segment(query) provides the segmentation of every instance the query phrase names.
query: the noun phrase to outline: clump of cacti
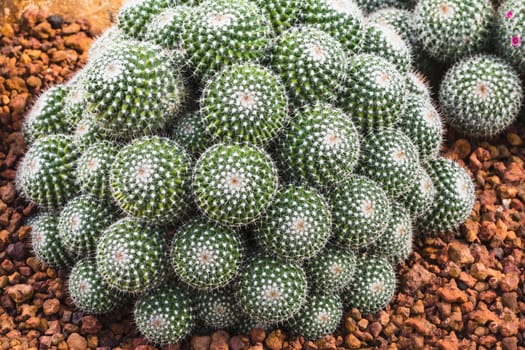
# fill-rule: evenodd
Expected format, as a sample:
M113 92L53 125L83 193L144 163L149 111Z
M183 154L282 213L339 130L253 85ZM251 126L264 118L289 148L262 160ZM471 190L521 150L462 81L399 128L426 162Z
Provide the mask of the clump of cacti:
M117 24L93 43L86 67L67 84L48 89L31 108L24 130L29 148L18 170L17 189L44 211L31 221L34 254L45 264L55 267L72 267L68 291L79 309L92 313L107 313L122 300L133 301L136 327L150 341L161 344L179 342L197 325L209 329L287 326L293 333L313 339L335 331L345 310L356 308L365 313L380 310L392 299L396 284L394 265L408 257L414 237L455 229L467 218L474 204L474 186L467 171L452 161L440 157L445 121L461 131L489 137L500 132L516 117L523 97L516 71L523 73L523 6L516 0L504 2L492 37L504 59L480 53L489 41L493 12L487 0L420 0L415 8L412 0L195 0L191 1L143 0L128 2L119 15ZM428 79L414 68L435 73L438 66L431 58L451 67L443 81L437 102L433 97L438 79Z

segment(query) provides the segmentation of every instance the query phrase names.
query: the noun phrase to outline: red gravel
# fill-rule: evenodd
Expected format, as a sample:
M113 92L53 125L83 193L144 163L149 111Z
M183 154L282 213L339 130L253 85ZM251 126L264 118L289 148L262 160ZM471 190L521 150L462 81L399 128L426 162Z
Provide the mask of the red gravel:
M281 330L266 334L261 330L253 330L248 336L231 336L223 331L207 336L195 336L184 343L183 348L223 350L231 349L334 349L338 348L425 349L484 349L525 350L525 257L524 253L525 235L525 124L514 125L503 137L486 142L461 139L450 133L445 154L468 168L476 181L478 198L471 216L457 236L450 232L441 237L415 241L415 253L399 270L399 292L387 310L364 317L355 309L349 312L338 334L313 342L306 342L302 339L289 339ZM156 349L136 334L128 309L103 317L89 316L75 310L65 291L66 272L42 267L32 255L28 235L31 229L23 224L23 220L34 208L17 196L14 184L15 169L25 150L21 128L25 111L42 89L68 79L85 62L85 54L92 38L86 22L62 23L58 15L46 21L47 14L26 12L18 25L3 25L0 32L0 286L3 291L0 297L0 343L3 349Z

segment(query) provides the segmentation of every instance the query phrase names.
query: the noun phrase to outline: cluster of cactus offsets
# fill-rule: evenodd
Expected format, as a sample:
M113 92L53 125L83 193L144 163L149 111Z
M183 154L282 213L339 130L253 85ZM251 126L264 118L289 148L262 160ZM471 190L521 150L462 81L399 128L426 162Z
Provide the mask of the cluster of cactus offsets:
M451 160L439 157L446 123L459 130L481 137L497 135L516 118L524 97L518 74L524 72L524 0L506 0L497 13L486 0L408 0L129 0L118 17L118 23L93 43L86 66L69 83L46 90L29 111L24 131L29 148L17 171L17 190L41 209L30 221L34 254L49 267L72 267L68 291L78 308L89 313L107 313L123 302L133 302L135 322L141 334L160 345L178 342L197 327L248 331L247 327L286 327L291 333L313 339L334 331L346 309L356 308L365 313L378 311L390 301L396 286L394 267L409 256L415 235L433 236L461 225L474 207L475 187L467 171Z

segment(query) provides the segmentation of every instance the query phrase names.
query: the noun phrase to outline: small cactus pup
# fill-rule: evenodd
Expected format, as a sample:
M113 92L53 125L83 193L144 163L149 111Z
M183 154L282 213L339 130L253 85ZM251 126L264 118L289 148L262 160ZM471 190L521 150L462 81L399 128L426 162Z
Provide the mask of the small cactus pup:
M133 141L118 152L112 165L110 173L110 185L113 196L120 207L131 216L144 220L150 220L162 223L174 222L181 218L185 213L188 206L188 191L190 187L191 162L189 157L178 144L167 138L156 136L146 136Z
M74 126L72 132L73 141L77 147L81 152L89 146L94 143L107 137L107 136L100 128L96 121L96 117L94 114L87 112L82 115L82 116Z
M521 0L507 0L502 3L498 10L496 29L496 45L499 53L507 59L525 77L525 3Z
M328 33L336 39L342 44L345 51L350 54L355 54L361 49L361 45L364 38L365 28L364 17L360 8L354 0L306 0L304 9L302 15L302 22Z
M260 322L267 323L272 323L281 322L291 318L299 311L306 300L307 290L307 281L305 273L302 267L291 262L285 262L275 258L263 255L255 255L247 264L239 276L237 284L237 299L241 307L249 317Z
M429 235L436 234L448 230L452 230L456 228L464 222L470 214L475 202L475 190L473 182L467 172L454 161L444 158L439 158L428 161L426 168L433 182L436 189L436 196L429 210L415 221L419 230L422 234Z
M238 233L230 229L204 219L197 219L182 226L174 236L171 245L170 263L178 277L185 283L194 288L206 290L214 289L225 286L238 274L244 255L244 246Z
M271 59L271 66L283 81L293 102L300 105L310 102L321 101L334 102L341 91L347 67L347 62L345 52L340 42L325 32L309 26L291 27L279 36L272 48Z
M86 88L88 92L88 101L100 127L110 135L120 139L129 139L146 134L158 132L164 128L168 121L172 120L182 108L186 92L179 72L173 66L168 54L152 44L144 42L123 41L106 50L104 54L97 57L88 65L86 73Z
M359 135L348 114L337 108L325 103L318 103L314 105L306 105L296 113L290 124L278 138L275 153L279 165L285 176L296 182L305 183L320 189L324 189L345 179L352 173L358 161L360 150Z
M406 96L406 80L393 63L379 56L370 54L361 54L350 57L349 62L349 67L345 91L342 95L342 105L344 110L348 112L354 122L362 133L394 125L400 118L404 109Z
M331 290L339 292L348 286L352 279L355 271L356 257L353 251L341 249L332 245L324 249L316 256L310 259L305 262L305 269L307 274L310 290L323 291Z
M58 268L72 265L73 261L72 257L64 246L57 229L58 221L57 217L55 215L46 213L41 213L31 217L28 221L28 226L31 226L31 238L32 248L35 255L40 262L52 267Z
M432 159L438 156L443 139L444 130L440 116L433 104L432 99L428 96L412 94L408 94L405 112L399 123L399 129L410 138L417 148L420 160Z
M19 192L25 197L40 206L52 210L58 210L78 193L78 188L75 178L75 172L76 162L79 155L71 137L61 134L45 136L36 140L27 152L17 172L17 187Z
M190 154L194 158L198 158L212 143L211 138L207 131L205 121L199 112L192 112L186 114L179 118L178 118L173 127L172 138Z
M303 10L305 6L305 0L254 0L260 8L264 9L266 14L272 25L274 32L278 35L284 31L299 23L303 14Z
M325 245L331 235L331 215L328 205L324 199L315 189L302 186L288 185L280 190L273 203L268 209L258 224L255 235L256 241L269 253L286 260L300 261L316 255Z
M235 299L235 295L227 286L226 288L198 293L195 299L196 314L198 319L201 320L204 326L215 330L224 329L229 329L235 326L239 318L240 310Z
M397 197L408 190L416 174L419 163L418 149L412 142L409 137L397 129L387 128L370 134L364 139L362 149L359 171L363 174L378 182L393 197Z
M153 19L153 17L167 7L176 5L177 1L175 0L127 0L118 15L118 28L128 37L140 40L146 39L147 24Z
M476 53L482 50L488 40L493 18L493 9L490 0L419 0L414 11L414 26L424 50L433 58L441 62L448 63L454 62L462 57Z
M267 68L254 64L241 64L226 67L209 81L205 89L200 103L201 107L201 112L209 132L214 138L224 142L248 142L254 144L265 144L276 136L283 127L287 119L288 101L285 89L279 78Z
M38 138L52 134L65 134L69 132L71 128L67 121L64 111L64 98L68 91L67 85L58 85L50 88L43 93L36 101L29 112L23 127L24 138L27 144L31 144Z
M379 311L385 307L391 300L394 295L396 287L396 278L395 271L393 267L386 258L364 255L358 258L358 263L354 278L348 289L342 292L342 296L343 302L346 307L356 308L362 313L366 314Z
M455 64L445 75L440 88L439 99L446 119L452 127L468 135L480 137L492 137L502 132L516 120L522 104L523 94L519 77L516 71L504 61L496 57L481 55L463 60Z
M253 61L257 62L262 59L269 45L272 32L272 26L265 14L254 2L247 0L206 0L192 10L191 20L188 20L182 33L183 45L187 53L187 57L195 75L202 77L207 73L214 73L231 64Z
M361 53L365 53L374 54L384 58L395 65L398 70L403 73L407 73L412 65L411 51L410 47L401 36L391 26L368 22L366 28Z
M58 226L58 232L63 244L71 255L82 256L94 251L97 239L105 228L110 225L113 219L112 211L104 204L88 196L83 195L75 198L67 203L59 215Z
M326 292L317 292L310 295L307 300L299 312L289 324L289 328L293 333L308 339L315 340L335 332L341 321L343 314L343 306L342 301L339 295Z
M194 197L198 206L205 215L212 220L231 226L242 226L253 222L259 218L273 201L278 188L278 181L277 170L270 156L264 151L250 145L232 144L218 144L211 147L203 153L196 163L193 176L193 185Z
M100 275L97 271L95 261L91 259L87 258L77 262L72 269L69 277L68 288L69 294L77 308L86 313L99 314L107 313L111 311L120 304L122 300L122 296L113 289L106 283L102 279Z
M421 97L431 98L432 95L429 81L426 76L417 70L413 70L407 74L406 86L407 88L407 93L417 95Z
M380 239L376 240L372 245L373 246L367 248L367 253L380 257L385 258L393 264L397 264L407 259L412 251L413 231L412 219L409 211L398 203L393 203L391 207L392 214L386 229L383 233Z
M435 199L436 191L433 180L423 166L418 166L417 175L414 177L413 182L408 191L403 194L400 198L400 201L410 213L412 218L420 217L426 213L430 208Z
M391 216L390 202L386 192L381 187L378 183L364 176L358 175L353 175L333 188L329 196L329 200L332 211L334 233L338 241L347 249L361 248L370 244L380 237L382 233L386 228Z
M167 248L163 232L152 226L144 224L130 218L124 218L114 223L104 230L97 243L96 256L97 269L104 281L117 290L129 293L142 293L155 288L162 283L166 274L167 258L165 253Z
M418 0L356 0L359 5L362 9L368 13L387 8L394 7L392 8L408 9L412 9Z
M118 151L118 145L108 141L99 141L86 148L77 161L76 172L76 178L82 192L90 195L95 198L106 200L111 197L110 186L109 182L111 166Z
M177 287L171 285L167 285L149 294L141 296L136 302L133 312L136 325L142 335L151 342L164 345L177 343L183 338L191 332L195 322L195 317L191 299L187 292Z

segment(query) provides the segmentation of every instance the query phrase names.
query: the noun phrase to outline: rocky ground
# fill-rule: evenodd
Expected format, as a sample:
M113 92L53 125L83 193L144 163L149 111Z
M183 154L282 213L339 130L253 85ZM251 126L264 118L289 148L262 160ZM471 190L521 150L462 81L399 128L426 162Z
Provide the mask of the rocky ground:
M268 334L256 328L246 335L236 335L223 332L192 337L182 344L182 348L225 350L250 349L334 349L338 348L423 349L525 349L525 123L513 126L503 137L486 142L463 139L449 133L445 154L468 168L476 182L478 199L470 218L457 235L450 233L437 238L418 239L415 243L415 251L407 262L400 267L398 293L387 310L363 317L357 310L350 310L338 333L315 342L288 337L279 330ZM121 310L108 316L94 317L75 310L65 290L67 271L57 271L40 265L31 253L30 228L24 225L24 219L35 209L17 196L14 184L15 169L25 150L21 129L24 113L41 91L51 85L66 80L85 62L86 52L92 39L89 25L82 21L64 23L61 17L35 12L25 12L18 24L0 27L0 288L0 343L3 349L73 349L155 349L136 333L128 310ZM180 345L165 348L178 349Z

